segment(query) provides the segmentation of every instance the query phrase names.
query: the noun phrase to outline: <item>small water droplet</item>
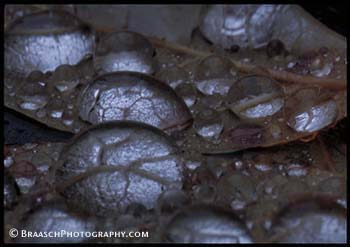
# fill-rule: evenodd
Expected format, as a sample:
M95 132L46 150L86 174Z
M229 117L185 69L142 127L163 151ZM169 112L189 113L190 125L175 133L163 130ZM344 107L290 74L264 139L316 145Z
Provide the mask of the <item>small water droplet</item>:
M217 112L213 110L208 109L203 111L196 117L194 122L193 127L198 135L203 137L206 138L213 139L217 139L221 133L223 129L223 124L218 113Z
M55 110L50 112L50 116L53 118L61 118L63 114L63 110Z
M193 85L191 84L183 83L176 87L175 91L176 91L178 95L182 98L188 107L190 107L194 105L196 101L197 96L197 92Z
M7 168L11 166L14 162L14 160L12 156L7 156L4 160L4 166Z
M24 194L29 192L32 187L35 183L36 181L36 177L28 177L30 178L24 177L18 177L20 178L15 178L17 184L21 192L22 193Z
M47 113L45 109L40 109L36 112L36 116L39 118L44 118L45 117Z
M234 199L231 203L231 205L230 203L232 209L235 210L243 210L246 206L246 202L242 200L238 199Z

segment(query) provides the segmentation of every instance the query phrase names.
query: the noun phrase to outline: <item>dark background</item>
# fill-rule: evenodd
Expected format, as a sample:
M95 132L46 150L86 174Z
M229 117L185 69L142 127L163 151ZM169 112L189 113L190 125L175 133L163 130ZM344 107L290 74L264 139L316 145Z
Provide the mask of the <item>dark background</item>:
M63 141L72 137L73 134L55 130L48 127L18 113L8 108L4 108L4 138L5 144L21 144L33 142L58 141ZM346 13L347 9L345 4L299 4L307 11L330 28L347 37L347 30Z

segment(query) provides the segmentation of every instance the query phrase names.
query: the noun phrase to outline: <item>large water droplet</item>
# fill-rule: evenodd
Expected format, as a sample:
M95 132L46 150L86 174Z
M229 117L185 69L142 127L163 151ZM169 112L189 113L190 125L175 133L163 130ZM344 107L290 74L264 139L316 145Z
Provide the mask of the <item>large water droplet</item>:
M231 88L227 97L228 104L230 105L231 110L239 116L247 118L259 118L271 116L278 112L282 108L284 104L283 95L283 91L281 87L276 82L269 78L260 76L249 76L243 78L235 83Z
M98 77L94 82L90 83L86 89L82 93L82 99L79 106L79 116L84 120L94 124L115 120L134 120L152 125L162 129L173 128L181 129L189 125L191 115L186 105L180 97L166 84L144 74L132 72L117 72Z
M45 11L25 16L13 22L6 33L5 44L5 69L11 71L17 71L25 76L34 70L39 70L45 72L52 71L61 64L76 64L88 53L92 53L94 41L94 36L91 30L85 26L78 18L66 12L50 11Z
M60 190L69 203L85 211L98 215L106 215L106 213L121 213L132 203L138 203L143 205L148 209L155 208L157 199L163 191L171 189L181 189L183 180L183 159L176 145L161 131L151 126L135 122L121 121L116 121L94 126L82 133L68 146L64 150L60 155L56 173L56 183L64 187Z
M293 129L298 132L313 132L321 129L329 125L333 122L337 115L337 106L334 100L330 100L314 106L313 106L308 110L303 111L295 112L291 115L287 123Z
M94 66L98 73L101 74L108 72L127 71L131 71L149 74L153 73L154 69L154 62L152 57L154 49L150 42L143 36L134 32L124 31L112 33L103 38L98 44L94 56Z

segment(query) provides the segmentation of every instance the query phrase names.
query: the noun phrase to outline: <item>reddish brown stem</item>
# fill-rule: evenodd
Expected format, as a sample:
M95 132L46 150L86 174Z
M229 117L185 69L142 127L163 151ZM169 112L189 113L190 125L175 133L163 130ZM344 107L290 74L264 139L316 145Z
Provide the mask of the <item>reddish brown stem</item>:
M299 75L291 72L274 70L269 68L242 63L231 59L232 63L241 71L246 73L250 73L258 75L268 76L273 78L279 81L312 85L316 85L321 87L325 87L336 90L342 90L346 89L346 81L342 79L326 78L320 78L311 76ZM191 55L199 57L204 57L214 54L209 52L198 51L188 47L172 43L153 37L149 37L149 39L155 46L167 48L173 50L177 52Z

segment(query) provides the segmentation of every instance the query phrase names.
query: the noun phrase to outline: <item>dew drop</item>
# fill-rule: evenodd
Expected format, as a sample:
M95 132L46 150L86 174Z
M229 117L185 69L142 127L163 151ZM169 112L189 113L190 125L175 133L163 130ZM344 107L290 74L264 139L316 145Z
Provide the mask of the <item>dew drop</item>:
M98 44L94 56L94 64L95 68L99 74L121 71L133 71L148 74L152 74L154 70L154 62L152 57L154 49L150 42L143 36L134 32L124 31L111 33L103 38Z
M189 107L193 106L196 102L197 96L197 91L195 87L191 84L184 83L179 85L178 85L175 90L178 95L182 98L188 107Z
M298 132L313 132L321 129L329 125L333 122L337 115L337 106L334 100L330 100L320 104L312 106L309 110L305 111L300 111L292 113L287 123L293 129Z
M278 112L282 108L284 104L283 95L283 91L281 87L276 82L269 78L260 76L247 76L236 82L231 88L228 94L227 100L231 110L239 116L246 118L259 118L271 116Z
M77 70L76 72L76 68L70 65L60 65L53 73L50 83L54 85L57 90L62 93L68 91L72 91L79 83L79 74Z
M184 83L188 83L189 79L189 75L188 74L184 69L177 67L174 67L170 68L164 69L157 73L156 76L156 77L162 81L166 82L169 85L174 89L179 86L179 85Z
M207 95L211 95L215 94L226 95L234 81L236 80L236 76L232 75L232 70L236 70L231 62L228 58L212 55L214 56L209 56L203 59L198 65L195 71L195 76L194 81L196 86L199 91Z
M219 115L216 111L208 109L207 109L199 113L199 114L195 119L193 126L193 127L196 131L197 134L202 137L212 139L217 139L221 133L223 129L223 124Z

